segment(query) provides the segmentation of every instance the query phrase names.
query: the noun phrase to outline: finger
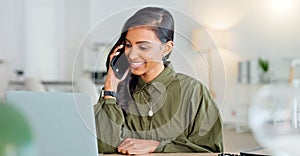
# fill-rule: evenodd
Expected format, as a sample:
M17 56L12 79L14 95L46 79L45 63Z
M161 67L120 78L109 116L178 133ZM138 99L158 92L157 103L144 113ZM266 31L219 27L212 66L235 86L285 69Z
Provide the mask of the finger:
M144 154L142 155L146 154L149 154L155 151L156 147L144 147L146 146L142 147L143 146L139 147L131 146L133 147L129 148L126 149L128 154L132 154L136 155L136 154L140 155L138 154Z
M129 150L128 149L127 154L132 155L143 155L141 154L145 155L143 154L148 154L152 153L147 150L141 150L143 149L139 150Z
M119 149L118 147L118 152L124 154L128 154L129 152L128 153L129 150L125 148L121 147Z
M125 150L126 151L131 150L134 146L134 142L130 141L126 141L124 144L123 143L121 147L120 145L121 150Z
M120 44L122 45L117 46L114 51L114 53L115 53L124 47L124 45Z
M125 149L121 147L122 148L119 148L117 149L119 153L126 154L128 153L128 150Z
M128 151L126 150L122 150L122 152L120 153L124 154L128 154Z
M119 148L118 147L118 152L122 154L128 154L128 151L127 150L123 150Z
M110 61L112 58L113 57L119 54L119 50L123 48L124 46L125 45L120 45L116 47L113 52L110 56Z
M124 150L124 147L127 143L129 139L130 138L128 138L124 139L119 145L118 148L118 152L122 153L122 150Z

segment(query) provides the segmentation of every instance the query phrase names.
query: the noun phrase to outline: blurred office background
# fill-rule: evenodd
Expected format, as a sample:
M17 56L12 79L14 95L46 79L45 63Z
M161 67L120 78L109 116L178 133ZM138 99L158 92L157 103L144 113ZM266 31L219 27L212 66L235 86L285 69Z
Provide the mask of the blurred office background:
M176 34L174 51L171 58L177 71L191 75L202 81L211 91L220 106L224 123L232 127L238 132L247 131L247 111L254 93L266 83L287 83L290 78L290 72L291 62L300 58L300 49L299 45L300 37L300 5L298 0L229 0L225 1L211 0L153 0L149 1L143 0L111 0L107 1L101 0L0 0L0 64L2 99L4 95L3 90L69 91L75 91L89 92L93 97L97 96L97 90L100 86L105 70L103 58L104 54L120 32L124 21L137 10L145 5L165 7L173 13L175 17ZM246 67L244 72L239 66L240 62L256 62L259 57L269 61L268 82L256 81L250 79L257 78L261 73L259 65L254 67ZM246 77L250 80L242 81L238 80L246 71ZM74 81L78 81L78 85L76 90L72 85ZM90 86L83 89L79 86ZM248 71L249 68L254 70Z

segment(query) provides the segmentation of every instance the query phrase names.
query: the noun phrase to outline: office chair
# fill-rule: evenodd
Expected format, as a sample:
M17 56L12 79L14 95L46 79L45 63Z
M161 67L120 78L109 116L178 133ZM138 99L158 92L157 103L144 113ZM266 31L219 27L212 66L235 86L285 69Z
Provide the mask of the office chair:
M27 77L25 80L24 85L25 83L25 88L29 91L42 92L46 92L46 88L39 79L32 77Z
M96 104L100 96L100 92L98 88L94 82L90 79L86 77L81 77L75 80L75 82L74 91L77 92L81 93L85 93L89 95L90 95L92 103L95 104Z
M0 60L0 99L5 99L5 95L9 85L9 79L10 81L13 76L13 73L7 62L3 60Z

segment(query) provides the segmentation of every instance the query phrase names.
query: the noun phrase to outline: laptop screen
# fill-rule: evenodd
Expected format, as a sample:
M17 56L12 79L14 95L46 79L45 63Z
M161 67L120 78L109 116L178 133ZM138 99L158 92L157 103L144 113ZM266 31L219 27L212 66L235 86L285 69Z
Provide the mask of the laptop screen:
M89 96L85 94L81 94L50 92L39 92L17 91L9 91L7 94L7 102L17 107L27 118L31 126L34 137L34 139L37 155L50 156L64 156L68 155L75 156L97 156L97 142L95 130L95 125L93 107Z

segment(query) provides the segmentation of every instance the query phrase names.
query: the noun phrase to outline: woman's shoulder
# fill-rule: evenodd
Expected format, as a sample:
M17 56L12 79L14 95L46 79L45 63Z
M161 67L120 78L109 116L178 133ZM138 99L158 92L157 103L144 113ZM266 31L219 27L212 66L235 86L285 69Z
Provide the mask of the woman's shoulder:
M190 76L183 73L178 73L177 72L176 77L180 82L188 83L187 84L203 85L203 83L199 80L195 78Z
M187 89L195 90L195 89L200 91L203 92L205 90L207 90L207 88L204 83L203 83L199 80L186 74L182 73L177 73L176 75L176 79L179 81L181 86Z
M169 65L167 69L169 69L168 77L172 78L168 80L174 81L170 83L173 84L178 85L178 81L180 85L180 86L186 89L187 90L194 90L198 88L201 91L206 90L206 86L199 80L189 75L183 73L177 72Z

